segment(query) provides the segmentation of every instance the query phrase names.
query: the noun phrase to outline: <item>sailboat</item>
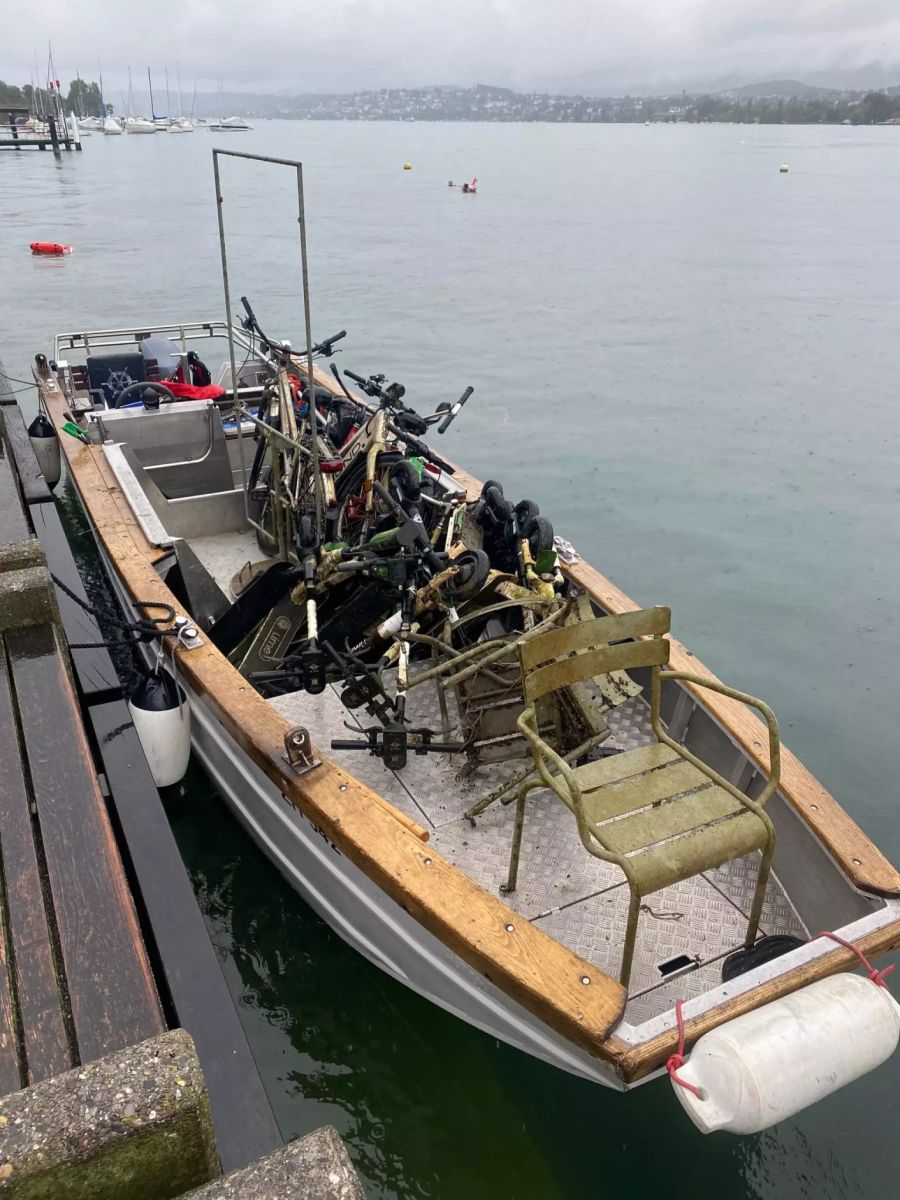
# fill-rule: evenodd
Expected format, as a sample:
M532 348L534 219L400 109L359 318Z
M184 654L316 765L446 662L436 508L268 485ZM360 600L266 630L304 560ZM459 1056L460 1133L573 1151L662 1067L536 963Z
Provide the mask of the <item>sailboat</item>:
M180 69L178 63L176 63L176 69L178 96L178 117L171 121L169 128L169 132L178 134L187 133L192 133L194 129L192 122L183 116L182 103L182 96L180 78Z
M153 121L146 118L130 115L133 108L133 91L130 66L128 69L129 83L127 111L129 115L125 116L125 132L129 134L155 134L157 129Z

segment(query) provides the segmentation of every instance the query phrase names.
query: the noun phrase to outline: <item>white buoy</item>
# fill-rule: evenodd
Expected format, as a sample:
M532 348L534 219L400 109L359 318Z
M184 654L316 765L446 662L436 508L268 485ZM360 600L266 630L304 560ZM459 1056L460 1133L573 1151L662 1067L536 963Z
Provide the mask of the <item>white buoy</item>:
M191 749L190 726L190 712L184 692L167 672L160 671L144 677L128 702L129 711L156 786L161 788L170 786L181 780L187 769Z
M60 479L61 469L60 446L53 425L42 411L32 421L27 430L30 442L47 485L53 489Z
M887 989L858 974L841 973L814 983L711 1030L697 1041L684 1065L677 1070L678 1078L700 1089L700 1097L673 1081L674 1090L694 1124L705 1134L720 1129L740 1134L758 1133L808 1107L882 1064L894 1052L900 1039L900 1008Z
M780 165L779 170L780 173L789 173L789 166L784 163Z

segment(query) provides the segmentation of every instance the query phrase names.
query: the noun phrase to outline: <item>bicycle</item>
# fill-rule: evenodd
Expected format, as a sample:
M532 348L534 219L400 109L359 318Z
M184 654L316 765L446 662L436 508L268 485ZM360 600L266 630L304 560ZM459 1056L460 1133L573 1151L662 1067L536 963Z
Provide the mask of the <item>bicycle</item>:
M444 433L475 390L468 386L455 404L443 402L426 418L402 402L406 389L398 382L385 386L385 375L360 376L348 370L344 372L365 394L377 402L374 410L348 391L334 363L331 371L356 415L355 424L339 429L346 434L336 448L344 466L336 483L336 506L330 536L351 546L367 540L387 514L373 486L376 480L399 500L425 504L425 526L431 534L443 515L445 535L452 522L446 521L448 503L454 510L459 506L450 498L457 496L461 506L464 490L451 486L452 466L433 452L420 438L432 426L438 424L438 433ZM338 413L334 421L346 420L347 413Z

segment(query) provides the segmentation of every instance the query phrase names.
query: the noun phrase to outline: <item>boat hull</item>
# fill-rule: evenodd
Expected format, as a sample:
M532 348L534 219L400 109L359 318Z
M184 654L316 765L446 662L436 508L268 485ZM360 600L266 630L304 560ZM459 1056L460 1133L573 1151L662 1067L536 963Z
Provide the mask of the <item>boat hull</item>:
M236 818L292 887L346 943L391 977L476 1028L556 1068L617 1090L627 1090L610 1065L594 1058L547 1027L429 933L369 879L278 791L218 720L208 701L179 676L188 698L192 720L192 749ZM103 558L121 604L134 616L138 615L107 556ZM144 649L148 668L156 657Z

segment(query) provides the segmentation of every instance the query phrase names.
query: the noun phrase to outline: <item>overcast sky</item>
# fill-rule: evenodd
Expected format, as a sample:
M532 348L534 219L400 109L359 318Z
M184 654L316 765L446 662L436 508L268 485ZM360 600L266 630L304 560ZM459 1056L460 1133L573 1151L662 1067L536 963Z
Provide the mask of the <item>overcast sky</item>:
M822 69L900 64L900 0L262 0L248 5L245 0L46 0L32 6L17 0L0 0L0 77L15 83L27 82L37 60L39 76L45 72L48 37L52 38L57 75L66 80L78 69L83 77L96 78L98 57L110 90L121 88L127 64L144 77L148 63L161 84L164 65L179 62L184 88L215 91L221 81L225 89L274 92L345 91L369 87L486 82L521 88L615 90L624 86L740 75L749 78L807 77Z

